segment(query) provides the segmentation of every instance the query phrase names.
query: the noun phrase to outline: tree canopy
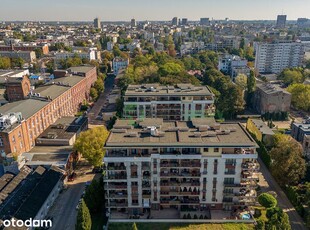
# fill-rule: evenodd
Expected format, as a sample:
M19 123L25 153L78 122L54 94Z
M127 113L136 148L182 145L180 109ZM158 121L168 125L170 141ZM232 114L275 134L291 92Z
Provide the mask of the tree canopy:
M300 84L292 84L286 89L291 93L292 97L292 105L297 109L298 109L310 112L310 85Z
M304 82L305 78L302 68L293 68L289 69L285 69L279 74L278 79L283 81L286 85L289 85L295 83L300 83Z
M276 207L277 203L277 201L275 197L270 194L266 193L262 193L262 194L258 196L258 202L263 206L266 208L269 208Z
M76 230L91 230L92 223L91 218L91 216L88 208L83 198L79 207L77 217Z
M108 137L109 133L106 129L105 127L95 127L97 128L90 129L81 133L77 139L74 145L74 149L80 153L94 166L98 166L102 165L103 158L105 153L105 150L103 149L105 142Z
M270 152L270 156L272 160L271 165L271 171L276 180L278 181L281 186L290 185L294 185L298 183L304 176L306 172L306 164L303 158L303 150L301 145L294 139L291 136L283 134L275 134L274 137L274 146Z

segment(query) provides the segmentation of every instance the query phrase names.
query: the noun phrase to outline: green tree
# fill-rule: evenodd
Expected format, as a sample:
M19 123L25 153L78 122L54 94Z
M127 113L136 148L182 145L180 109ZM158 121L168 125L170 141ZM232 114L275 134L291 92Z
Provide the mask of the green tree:
M85 203L84 199L83 198L78 211L77 217L76 230L91 230L92 223L91 220L91 216L88 208Z
M267 209L267 211L266 215L268 219L267 223L266 224L266 229L287 230L291 230L291 227L289 222L289 218L287 214L288 213L283 212L283 210L282 209L278 207L273 207L275 208L271 208Z
M43 56L43 52L42 48L38 48L34 49L36 56L37 59L39 59Z
M244 74L239 74L235 79L235 83L241 87L241 88L245 90L247 87L247 76Z
M272 160L271 165L271 171L273 175L278 182L281 186L290 185L294 185L298 183L305 175L306 171L306 164L303 158L303 150L301 145L294 139L291 136L283 134L275 134L274 137L274 147L271 149L270 154Z
M276 207L277 203L277 201L275 197L270 194L266 193L262 193L262 194L258 196L258 201L263 207L267 208L271 208Z
M17 57L19 58L12 58L11 60L11 64L13 68L15 67L22 68L25 62L21 57Z
M246 100L247 106L250 106L251 104L252 98L253 98L256 85L255 72L252 70L251 69L250 74L247 81L247 96Z
M288 92L290 92L292 96L292 105L297 109L306 111L310 112L310 85L300 84L292 84L287 88Z
M102 79L100 78L98 78L94 84L94 88L98 91L96 92L100 92L99 93L104 91L104 83Z
M132 226L132 230L138 230L136 223L134 222Z
M108 137L109 133L106 129L105 127L95 127L97 128L90 129L86 131L81 133L77 139L74 145L74 149L80 153L81 153L83 157L87 159L92 165L97 166L101 166L105 151L103 148L106 140Z
M91 87L90 92L90 97L91 97L93 101L96 101L99 95L97 89L93 87Z
M105 199L104 194L104 188L103 179L102 176L99 180L99 181L94 179L88 187L87 186L86 192L84 198L85 202L91 213L97 213L101 211L104 206Z
M6 57L0 57L0 69L10 69L11 67L11 62L10 58Z
M305 76L304 76L301 68L294 68L290 69L285 69L279 74L278 79L283 81L286 85L289 85L295 83L300 83L304 82L305 78Z

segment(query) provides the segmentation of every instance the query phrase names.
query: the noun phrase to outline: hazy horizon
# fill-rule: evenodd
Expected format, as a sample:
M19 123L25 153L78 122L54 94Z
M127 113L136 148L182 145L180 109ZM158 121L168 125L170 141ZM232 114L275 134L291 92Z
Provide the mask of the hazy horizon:
M197 21L201 18L206 17L217 20L228 18L232 20L275 20L278 14L286 14L288 20L295 20L301 17L310 18L310 0L263 0L255 2L251 2L244 0L204 0L203 2L200 0L158 0L154 1L150 0L120 0L116 1L100 0L55 0L51 1L45 0L1 0L0 17L0 21L92 21L95 17L99 17L103 21L129 21L132 17L139 21L149 20L152 21L168 21L175 17L186 18L190 21Z

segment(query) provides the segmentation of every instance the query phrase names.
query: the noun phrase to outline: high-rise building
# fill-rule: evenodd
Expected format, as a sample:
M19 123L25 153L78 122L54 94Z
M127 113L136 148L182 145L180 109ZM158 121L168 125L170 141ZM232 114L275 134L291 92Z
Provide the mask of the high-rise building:
M94 19L94 27L98 29L101 29L101 23L99 18L98 17Z
M200 18L200 25L209 25L210 23L210 22L209 18Z
M279 28L285 28L286 24L286 21L287 15L279 15L277 16L277 20L276 27Z
M191 216L191 218L210 219L210 210L233 210L255 204L256 192L257 171L259 168L256 151L257 145L240 123L218 123L212 118L197 118L190 121L165 122L161 119L121 120L117 120L105 144L106 153L104 159L106 170L105 176L106 206L111 216L122 214L125 219L133 215L148 214L153 210L173 209L176 215L180 218Z
M177 17L174 17L172 20L172 25L178 25L179 23L179 21Z
M306 18L298 18L297 21L297 26L300 28L310 28L310 19Z
M304 58L304 46L301 42L281 41L276 41L269 43L255 43L256 50L255 67L260 73L272 73L277 74L281 72L285 68L297 67L301 66Z
M133 17L133 19L131 19L131 27L136 27L136 21Z
M157 84L146 84L144 85L129 85L124 96L124 106L123 117L127 119L154 118L160 118L166 120L180 120L187 121L196 118L200 118L214 116L215 111L214 102L214 97L209 88L201 86L196 86L189 84L178 84L175 86L165 86Z
M182 18L182 25L187 25L188 23L188 19L186 18Z

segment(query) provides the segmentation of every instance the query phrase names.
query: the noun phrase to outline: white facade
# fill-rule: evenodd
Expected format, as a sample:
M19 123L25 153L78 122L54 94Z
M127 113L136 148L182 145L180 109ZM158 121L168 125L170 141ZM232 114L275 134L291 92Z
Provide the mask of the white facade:
M301 66L304 58L304 44L297 42L275 42L273 43L258 43L255 45L256 49L255 68L261 73L273 73L277 74L281 72L285 68L297 67Z
M113 60L113 65L114 75L116 76L118 74L119 70L123 68L127 68L127 67L129 64L129 59L115 58Z

